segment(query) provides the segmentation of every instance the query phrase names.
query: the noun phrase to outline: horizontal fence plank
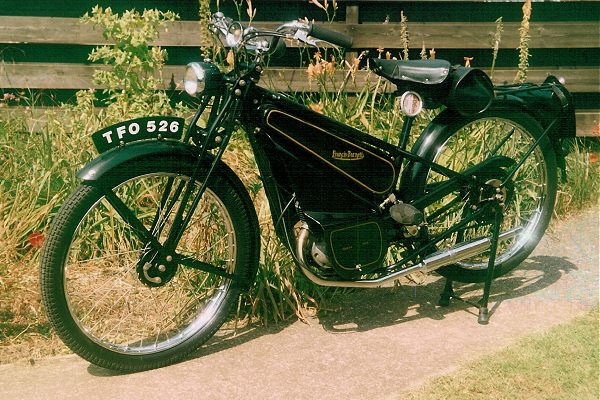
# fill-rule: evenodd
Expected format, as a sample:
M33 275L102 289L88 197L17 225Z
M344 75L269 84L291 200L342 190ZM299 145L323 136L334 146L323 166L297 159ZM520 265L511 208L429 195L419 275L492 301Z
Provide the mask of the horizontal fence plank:
M420 48L423 44L429 48L448 48L469 49L492 48L492 38L496 30L495 23L408 23L408 27L410 46ZM600 22L544 22L544 23L530 23L530 48L563 48L600 47L600 38L599 34ZM336 24L335 28L354 37L354 47L361 48L392 47L396 48L400 47L400 24L380 24L366 23L355 25ZM519 23L504 23L504 31L501 38L500 48L516 48L519 44Z
M59 89L84 89L95 87L92 77L95 69L103 69L108 67L101 65L91 65L60 63L0 63L0 88ZM555 68L530 68L527 79L532 82L540 83L550 74L564 77L569 90L573 92L600 92L600 75L596 68L580 68L559 67ZM272 68L266 70L261 82L275 90L286 91L297 91L318 90L317 82L309 82L305 68ZM362 90L368 78L372 84L376 82L376 76L366 71L362 70L357 73L355 85L351 79L345 90L353 92ZM185 66L170 65L164 67L163 76L166 86L174 78L175 82L181 81ZM496 69L494 76L494 82L498 84L507 82L512 83L516 73L516 69ZM333 83L326 87L330 90L337 90L346 77L346 71L338 70L332 78L325 81ZM388 90L393 90L391 84Z
M0 43L12 43L65 44L100 45L110 43L103 38L101 29L82 23L76 18L40 17L0 16ZM178 21L174 23L169 23L167 28L161 30L159 39L153 44L161 46L197 46L201 45L199 21Z
M100 30L79 22L77 18L25 17L0 16L0 43L78 44L89 45L107 44ZM465 49L488 48L492 46L491 38L496 29L495 23L441 23L437 22L415 23L408 22L408 28L412 48L420 48L423 43L429 48L450 48ZM531 24L530 48L600 48L600 22L543 22ZM396 23L377 23L349 24L337 22L330 25L332 29L354 36L354 48L400 48L400 25ZM178 21L170 24L167 28L153 44L162 46L200 46L203 42L197 21ZM519 23L504 23L504 33L500 44L500 48L516 48L519 43ZM266 29L275 29L279 23L256 21L253 25Z
M580 111L576 111L576 118L577 136L586 137L600 137L600 110L582 110Z
M23 124L23 128L30 132L41 132L46 127L48 118L48 111L53 114L62 112L60 107L33 107L13 106L11 107L0 107L0 119L5 121ZM577 136L582 137L600 137L600 110L584 110L582 111L576 111L576 118Z

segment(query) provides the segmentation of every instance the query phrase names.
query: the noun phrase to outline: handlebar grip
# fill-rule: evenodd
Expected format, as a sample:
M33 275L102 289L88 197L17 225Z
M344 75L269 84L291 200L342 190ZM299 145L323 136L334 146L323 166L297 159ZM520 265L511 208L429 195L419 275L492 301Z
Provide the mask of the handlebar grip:
M320 25L316 25L311 22L309 32L308 30L308 35L321 40L326 41L335 45L345 48L351 48L353 43L353 38L343 33L326 28Z

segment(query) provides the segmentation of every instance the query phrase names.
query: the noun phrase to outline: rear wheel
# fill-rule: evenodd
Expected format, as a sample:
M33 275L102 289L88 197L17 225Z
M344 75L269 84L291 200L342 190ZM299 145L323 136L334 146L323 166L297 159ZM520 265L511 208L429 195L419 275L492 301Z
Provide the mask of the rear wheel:
M256 219L246 194L221 170L216 172L184 232L175 251L167 255L161 253L160 247L143 239L118 213L113 194L127 207L160 244L164 244L181 203L182 192L190 182L193 163L180 160L155 158L119 166L94 186L81 185L65 202L52 224L42 257L41 270L42 298L52 324L65 344L82 357L103 367L125 371L136 371L160 367L181 359L211 337L225 321L240 293L241 288L250 284L255 274L257 262L256 241ZM202 184L194 182L195 190Z
M514 161L506 166L492 166L480 170L477 174L480 181L500 182L506 179L510 171L526 154L542 133L542 129L536 121L527 115L518 112L488 111L474 120L456 121L440 127L427 158L450 169L460 172L473 167L493 157L504 156ZM495 264L494 277L501 276L519 265L533 250L541 238L551 218L556 195L557 180L555 156L548 138L544 137L501 191L505 199L504 218L500 232L518 231L516 237L499 243ZM482 197L488 197L479 193L456 191L425 209L430 236L434 236L465 219L481 208L483 204ZM485 279L489 255L489 251L436 271L453 280L468 282L479 282ZM449 238L439 243L437 248L443 248L472 239L491 236L493 213L489 212ZM448 178L429 169L421 172L425 182L424 193Z

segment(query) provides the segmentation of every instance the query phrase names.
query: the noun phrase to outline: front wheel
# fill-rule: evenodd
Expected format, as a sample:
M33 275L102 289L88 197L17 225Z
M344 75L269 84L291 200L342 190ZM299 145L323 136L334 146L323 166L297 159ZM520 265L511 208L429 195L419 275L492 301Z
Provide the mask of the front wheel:
M501 232L518 231L517 237L499 243L494 270L494 278L505 274L520 264L531 252L542 237L552 215L557 189L557 169L554 151L547 136L540 139L543 131L539 124L528 115L517 111L490 110L475 118L467 120L441 117L426 151L421 155L458 173L474 167L491 158L502 156L512 160L512 165L503 167L491 166L481 170L477 173L479 179L485 181L505 181L513 168L525 157L525 160L503 189L505 200ZM466 219L481 207L481 194L474 193L475 189L470 192L463 190L453 192L425 209L430 235L434 236ZM489 255L489 251L436 271L450 279L465 282L480 282L485 279ZM493 216L489 212L439 244L438 249L473 239L491 236ZM423 195L449 178L425 168L419 171ZM528 157L526 153L539 139L539 143Z
M106 368L130 372L160 367L182 359L213 335L226 320L243 287L247 287L254 277L258 261L257 242L257 221L250 201L242 186L224 164L217 169L174 250L166 255L160 250L174 224L175 216L182 203L183 195L190 184L195 191L202 183L190 180L194 167L193 160L159 157L124 164L114 169L93 186L81 185L67 200L58 213L50 229L41 260L41 278L42 298L50 320L60 337L71 350L93 363ZM138 227L122 218L124 206L143 226L153 239L143 238Z

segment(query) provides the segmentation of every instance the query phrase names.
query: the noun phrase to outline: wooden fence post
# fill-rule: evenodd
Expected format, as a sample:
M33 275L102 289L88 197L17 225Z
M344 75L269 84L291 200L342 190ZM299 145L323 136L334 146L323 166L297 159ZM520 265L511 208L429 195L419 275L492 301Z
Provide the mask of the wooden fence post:
M358 4L348 3L346 5L346 16L345 23L348 25L354 25L359 23L359 8ZM346 56L345 58L347 62L353 65L354 59L358 56L358 52L346 52ZM349 33L354 33L351 29Z

